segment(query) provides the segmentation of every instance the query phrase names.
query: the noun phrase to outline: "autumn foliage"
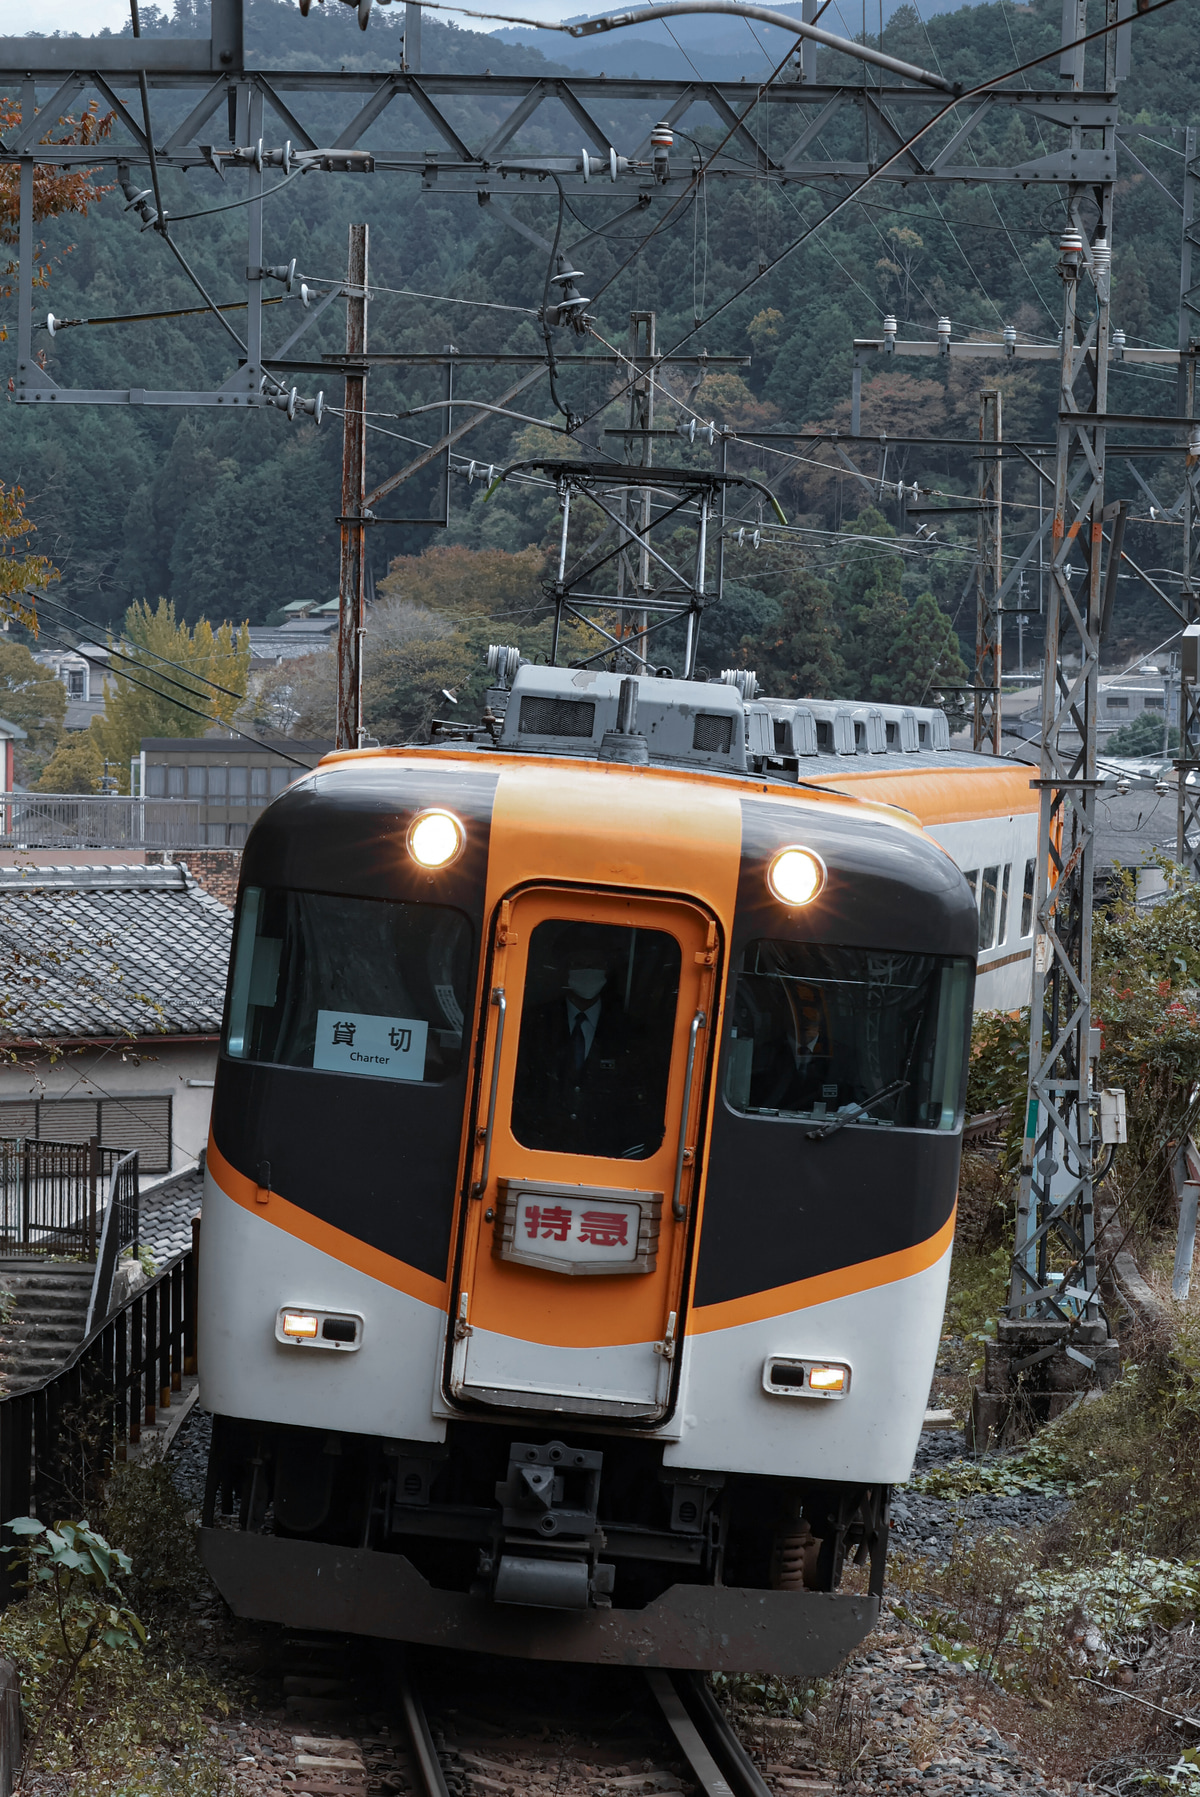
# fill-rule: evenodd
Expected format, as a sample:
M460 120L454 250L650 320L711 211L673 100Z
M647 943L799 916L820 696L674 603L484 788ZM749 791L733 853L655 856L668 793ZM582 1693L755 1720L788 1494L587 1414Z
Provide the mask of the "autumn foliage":
M35 223L68 213L86 216L90 205L99 201L112 188L96 185L97 168L61 168L35 164L33 186ZM115 118L112 113L101 115L94 101L79 117L63 116L38 140L43 143L86 146L109 136ZM0 165L0 244L14 246L18 243L20 171L16 164ZM0 137L21 124L22 114L20 103L0 94ZM0 298L12 293L17 263L14 258L0 265ZM35 272L35 285L45 286L49 277L49 265L40 265ZM0 339L6 334L0 327Z

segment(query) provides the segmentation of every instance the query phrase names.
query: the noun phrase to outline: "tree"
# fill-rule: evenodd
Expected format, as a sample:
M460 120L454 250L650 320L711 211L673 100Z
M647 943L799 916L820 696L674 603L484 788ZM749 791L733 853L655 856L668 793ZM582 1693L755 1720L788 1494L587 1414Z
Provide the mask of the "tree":
M57 794L98 792L103 774L103 758L91 730L72 732L61 741L48 761L36 785L38 791Z
M15 745L15 779L24 786L36 778L53 752L61 734L67 702L66 689L52 671L38 663L25 645L0 638L0 716L26 730L26 740Z
M798 567L775 596L778 616L758 638L744 638L736 665L755 669L765 693L782 698L827 697L837 692L845 674L838 650L839 633L833 621L831 595L825 583Z
M381 599L402 601L459 620L471 616L543 610L546 602L541 588L545 569L544 553L533 546L516 552L499 549L471 549L459 544L430 546L419 555L395 557L378 588Z
M34 223L69 212L86 216L90 205L98 202L112 188L95 185L96 169L46 166L34 166ZM100 117L95 102L77 119L68 115L57 120L61 134L55 139L49 130L38 141L70 145L87 145L110 135L115 116L112 112ZM0 244L16 245L19 233L19 165L11 163L0 166ZM0 137L22 122L22 109L20 103L0 94ZM17 264L12 260L0 268L0 297L10 296ZM51 270L48 263L35 270L34 285L46 286ZM8 335L0 324L0 341Z
M7 487L0 479L0 613L21 623L37 635L36 606L25 601L29 588L40 588L59 578L58 571L45 556L32 553L25 547L27 539L36 532L36 525L26 516L23 490L20 486Z
M1162 757L1164 753L1178 748L1180 740L1178 728L1170 726L1166 746L1164 742L1165 719L1163 715L1150 711L1143 711L1139 716L1109 735L1103 745L1103 754L1108 755L1136 757Z
M130 760L139 753L142 737L200 737L213 725L229 725L245 696L251 648L246 624L236 633L227 622L214 631L206 619L191 627L176 620L174 603L161 598L153 611L146 600L129 608L125 620L125 635L119 647L133 662L114 659L106 679L105 712L91 723L100 755L114 764L124 786Z
M921 593L912 603L902 623L885 668L873 676L870 696L887 702L918 705L940 704L942 688L961 688L968 681L968 671L960 656L958 640L949 616L939 606L932 592ZM954 704L947 692L947 701Z

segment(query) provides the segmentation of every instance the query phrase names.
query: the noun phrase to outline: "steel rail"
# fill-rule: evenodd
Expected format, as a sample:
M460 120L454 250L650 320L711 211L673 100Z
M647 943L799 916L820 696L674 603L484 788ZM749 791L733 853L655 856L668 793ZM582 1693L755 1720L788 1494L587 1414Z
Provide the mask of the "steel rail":
M402 1664L398 1679L398 1689L403 1717L408 1736L408 1750L414 1785L420 1797L451 1797L444 1771L435 1748L423 1704L411 1680L407 1666Z
M769 1789L718 1706L703 1673L677 1670L647 1669L647 1683L694 1774L704 1797L771 1797Z

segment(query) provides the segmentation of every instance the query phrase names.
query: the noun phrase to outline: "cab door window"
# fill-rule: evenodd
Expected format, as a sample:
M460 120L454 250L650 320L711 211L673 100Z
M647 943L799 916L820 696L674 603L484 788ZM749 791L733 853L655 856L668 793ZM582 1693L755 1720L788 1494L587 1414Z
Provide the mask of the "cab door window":
M681 962L680 943L666 931L547 918L532 931L523 999L511 1114L511 1133L523 1147L566 1154L644 1160L662 1145Z

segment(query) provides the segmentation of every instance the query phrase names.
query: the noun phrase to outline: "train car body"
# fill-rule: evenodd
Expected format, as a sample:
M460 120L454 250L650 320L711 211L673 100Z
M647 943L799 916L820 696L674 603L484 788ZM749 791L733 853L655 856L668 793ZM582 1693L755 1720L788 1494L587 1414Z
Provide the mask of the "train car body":
M964 876L963 857L988 875L995 984L1029 962L1015 891L1031 844L1028 772L956 755L933 739L933 714L908 714L895 743L861 754L808 748L824 719L723 686L524 667L465 741L333 755L268 807L246 845L206 1174L200 1273L201 1401L215 1418L201 1552L235 1611L291 1624L535 1656L676 1666L822 1672L871 1628L882 1587L889 1486L909 1475L937 1354L952 1237L973 984L986 903ZM840 1591L849 1561L868 1569Z

